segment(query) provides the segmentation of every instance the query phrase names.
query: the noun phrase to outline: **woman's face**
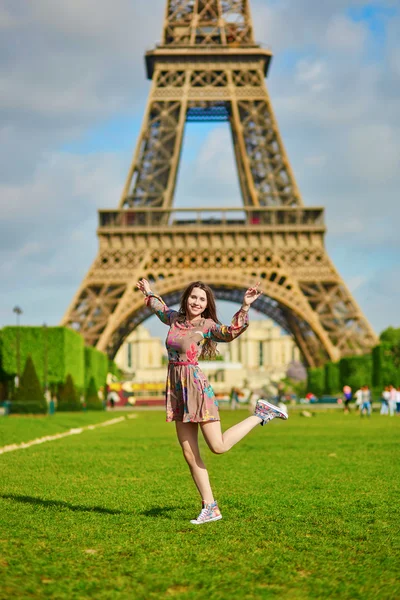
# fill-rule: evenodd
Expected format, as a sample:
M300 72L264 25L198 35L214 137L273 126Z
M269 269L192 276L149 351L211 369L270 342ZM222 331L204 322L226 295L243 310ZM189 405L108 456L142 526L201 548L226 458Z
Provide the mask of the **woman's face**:
M187 313L189 319L193 319L201 315L207 307L207 299L206 292L200 288L195 287L191 292L188 298L187 303Z

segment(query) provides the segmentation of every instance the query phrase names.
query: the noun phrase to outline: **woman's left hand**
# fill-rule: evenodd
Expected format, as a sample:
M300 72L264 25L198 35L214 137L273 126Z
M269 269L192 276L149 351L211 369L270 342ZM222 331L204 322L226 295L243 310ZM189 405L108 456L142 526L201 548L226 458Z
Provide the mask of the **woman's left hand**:
M261 296L262 292L258 290L258 288L261 282L258 282L255 286L248 289L245 293L243 303L243 307L248 307L254 302Z

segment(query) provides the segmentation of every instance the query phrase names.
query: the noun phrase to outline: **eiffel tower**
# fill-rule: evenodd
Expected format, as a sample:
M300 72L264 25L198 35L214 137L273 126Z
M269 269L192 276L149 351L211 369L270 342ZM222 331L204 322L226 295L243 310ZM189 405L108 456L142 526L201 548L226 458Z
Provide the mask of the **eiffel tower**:
M146 66L151 88L139 138L118 209L99 211L98 254L65 315L62 323L80 332L87 343L114 356L127 335L150 315L135 284L140 277L147 277L169 305L177 303L183 289L194 280L203 280L212 286L218 299L240 302L245 289L260 278L264 294L254 306L292 335L308 365L317 366L343 356L367 353L377 342L377 338L328 256L324 244L324 208L304 205L284 148L265 82L272 56L271 52L255 42L249 0L167 0L162 42L146 54ZM174 209L173 202L185 125L186 121L226 121L230 123L243 203L243 208L221 209L215 197L212 207Z

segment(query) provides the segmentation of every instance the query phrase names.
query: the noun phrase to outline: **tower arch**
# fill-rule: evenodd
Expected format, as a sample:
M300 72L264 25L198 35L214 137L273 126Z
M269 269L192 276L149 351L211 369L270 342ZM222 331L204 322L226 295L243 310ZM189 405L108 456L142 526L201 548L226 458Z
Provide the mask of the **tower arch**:
M295 289L295 283L289 282L284 288L281 274L280 279L281 283L264 279L261 286L263 294L254 304L252 308L274 321L286 332L291 335L301 351L307 364L311 366L316 366L312 356L317 352L326 360L335 360L336 356L335 351L321 327L318 323L313 323L313 317L311 309L304 303L300 307L298 301L298 294ZM246 289L255 283L250 274L234 275L226 273L221 283L221 274L216 275L209 272L184 273L155 282L157 291L168 306L179 304L184 289L194 281L204 281L212 288L217 300L224 300L241 304ZM103 339L101 349L105 351L113 358L128 335L139 325L154 313L144 304L142 293L132 290L132 301L129 307L121 316L113 331L109 333L108 337ZM285 278L285 282L290 281Z

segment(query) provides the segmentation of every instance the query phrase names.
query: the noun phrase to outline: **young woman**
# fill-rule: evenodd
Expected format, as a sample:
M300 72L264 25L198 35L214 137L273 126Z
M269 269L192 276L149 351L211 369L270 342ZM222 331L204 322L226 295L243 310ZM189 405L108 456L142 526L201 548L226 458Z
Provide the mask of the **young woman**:
M200 455L198 443L198 430L200 426L204 438L211 451L217 455L228 451L257 425L262 425L275 418L288 419L287 413L262 399L258 401L253 415L222 433L217 403L213 390L198 365L198 359L210 359L216 356L217 342L230 342L244 332L248 326L248 312L251 304L262 295L258 290L259 283L246 291L241 309L235 314L229 327L220 324L217 318L215 300L212 289L200 281L190 284L183 294L179 311L170 310L160 297L153 293L147 280L142 278L136 285L146 297L146 303L162 322L170 327L166 341L169 362L166 386L166 404L167 422L175 421L177 436L190 471L202 499L202 509L197 519L192 520L191 523L198 524L219 520L222 516L212 493L208 473Z

